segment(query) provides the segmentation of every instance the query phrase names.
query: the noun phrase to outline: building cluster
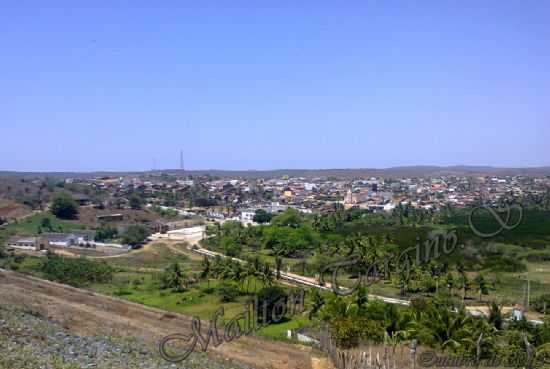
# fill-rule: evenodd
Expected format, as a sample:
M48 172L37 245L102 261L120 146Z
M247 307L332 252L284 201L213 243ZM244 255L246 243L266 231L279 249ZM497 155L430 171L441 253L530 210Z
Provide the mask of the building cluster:
M120 235L130 223L135 222L134 210L145 209L154 211L158 216L141 221L149 228L150 233L166 234L177 232L187 227L202 225L206 222L222 222L228 220L235 220L251 225L260 211L273 215L291 208L303 213L321 213L340 207L347 209L354 208L383 213L406 208L422 209L435 212L448 206L463 207L484 203L496 203L504 199L526 199L534 203L543 203L550 209L550 177L508 176L441 176L433 178L423 177L376 177L351 179L332 177L307 178L303 177L257 178L223 178L207 175L191 177L186 175L155 173L151 174L81 179L65 179L63 187L70 190L78 205L99 209L95 217L97 224L109 224L117 228ZM42 233L32 236L13 236L7 242L7 246L13 248L39 250L53 247L94 247L101 244L94 242L94 231L66 233Z
M62 247L66 248L75 247L88 247L86 248L94 247L93 237L93 232L81 231L83 232L61 233L44 233L33 236L15 236L9 237L6 243L9 249L10 248L33 251L39 251L46 250L52 247Z
M442 176L435 178L418 177L390 178L377 177L350 179L330 177L309 178L284 176L280 178L220 178L207 175L194 177L161 173L144 176L134 176L80 180L84 184L90 186L103 195L100 200L92 200L95 205L121 208L130 207L130 196L137 192L149 206L174 211L180 216L199 216L209 220L239 219L244 223L251 223L258 209L274 214L292 208L305 213L323 212L332 209L337 205L343 205L346 209L357 208L380 212L390 212L400 205L437 211L447 205L466 207L477 201L493 202L503 198L543 197L550 186L550 179L546 177L537 178L524 176Z

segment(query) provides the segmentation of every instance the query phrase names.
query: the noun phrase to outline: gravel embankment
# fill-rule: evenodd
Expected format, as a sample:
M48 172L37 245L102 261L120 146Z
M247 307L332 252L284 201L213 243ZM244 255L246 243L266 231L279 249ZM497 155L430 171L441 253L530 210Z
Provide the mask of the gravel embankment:
M203 354L193 354L184 363L174 364L164 361L158 354L155 347L151 347L135 339L128 338L100 336L96 337L85 337L72 334L57 324L35 314L24 312L0 305L0 369L82 369L86 368L103 369L174 369L178 368L191 369L250 369L244 366L216 359Z

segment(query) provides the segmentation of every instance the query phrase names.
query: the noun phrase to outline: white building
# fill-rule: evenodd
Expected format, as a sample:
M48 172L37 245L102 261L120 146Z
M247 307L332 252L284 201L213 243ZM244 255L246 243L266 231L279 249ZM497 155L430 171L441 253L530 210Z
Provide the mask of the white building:
M253 219L255 215L256 211L256 209L246 209L241 211L240 220L241 222L245 223L249 223L253 222Z

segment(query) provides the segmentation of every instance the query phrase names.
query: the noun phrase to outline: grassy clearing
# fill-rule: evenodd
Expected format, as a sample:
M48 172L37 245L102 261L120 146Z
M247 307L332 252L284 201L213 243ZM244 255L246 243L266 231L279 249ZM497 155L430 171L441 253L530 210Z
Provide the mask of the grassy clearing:
M39 213L41 214L36 214L29 217L10 224L4 228L0 230L0 240L2 242L10 236L15 235L33 235L38 233L41 227L41 225L44 219L49 219L51 226L51 230L47 229L42 229L43 232L67 232L84 229L84 226L76 221L61 220L50 213Z

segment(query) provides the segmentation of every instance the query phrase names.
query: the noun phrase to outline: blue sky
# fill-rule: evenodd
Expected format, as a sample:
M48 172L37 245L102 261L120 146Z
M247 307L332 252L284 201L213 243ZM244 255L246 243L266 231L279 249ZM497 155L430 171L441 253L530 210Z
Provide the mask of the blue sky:
M550 166L550 2L546 1L322 1L84 1L4 1L0 2L0 126L3 138L0 148L0 170L46 171L151 170L155 158L157 168L179 167L179 151L183 148L187 169L245 169L385 167L407 165L441 165Z

